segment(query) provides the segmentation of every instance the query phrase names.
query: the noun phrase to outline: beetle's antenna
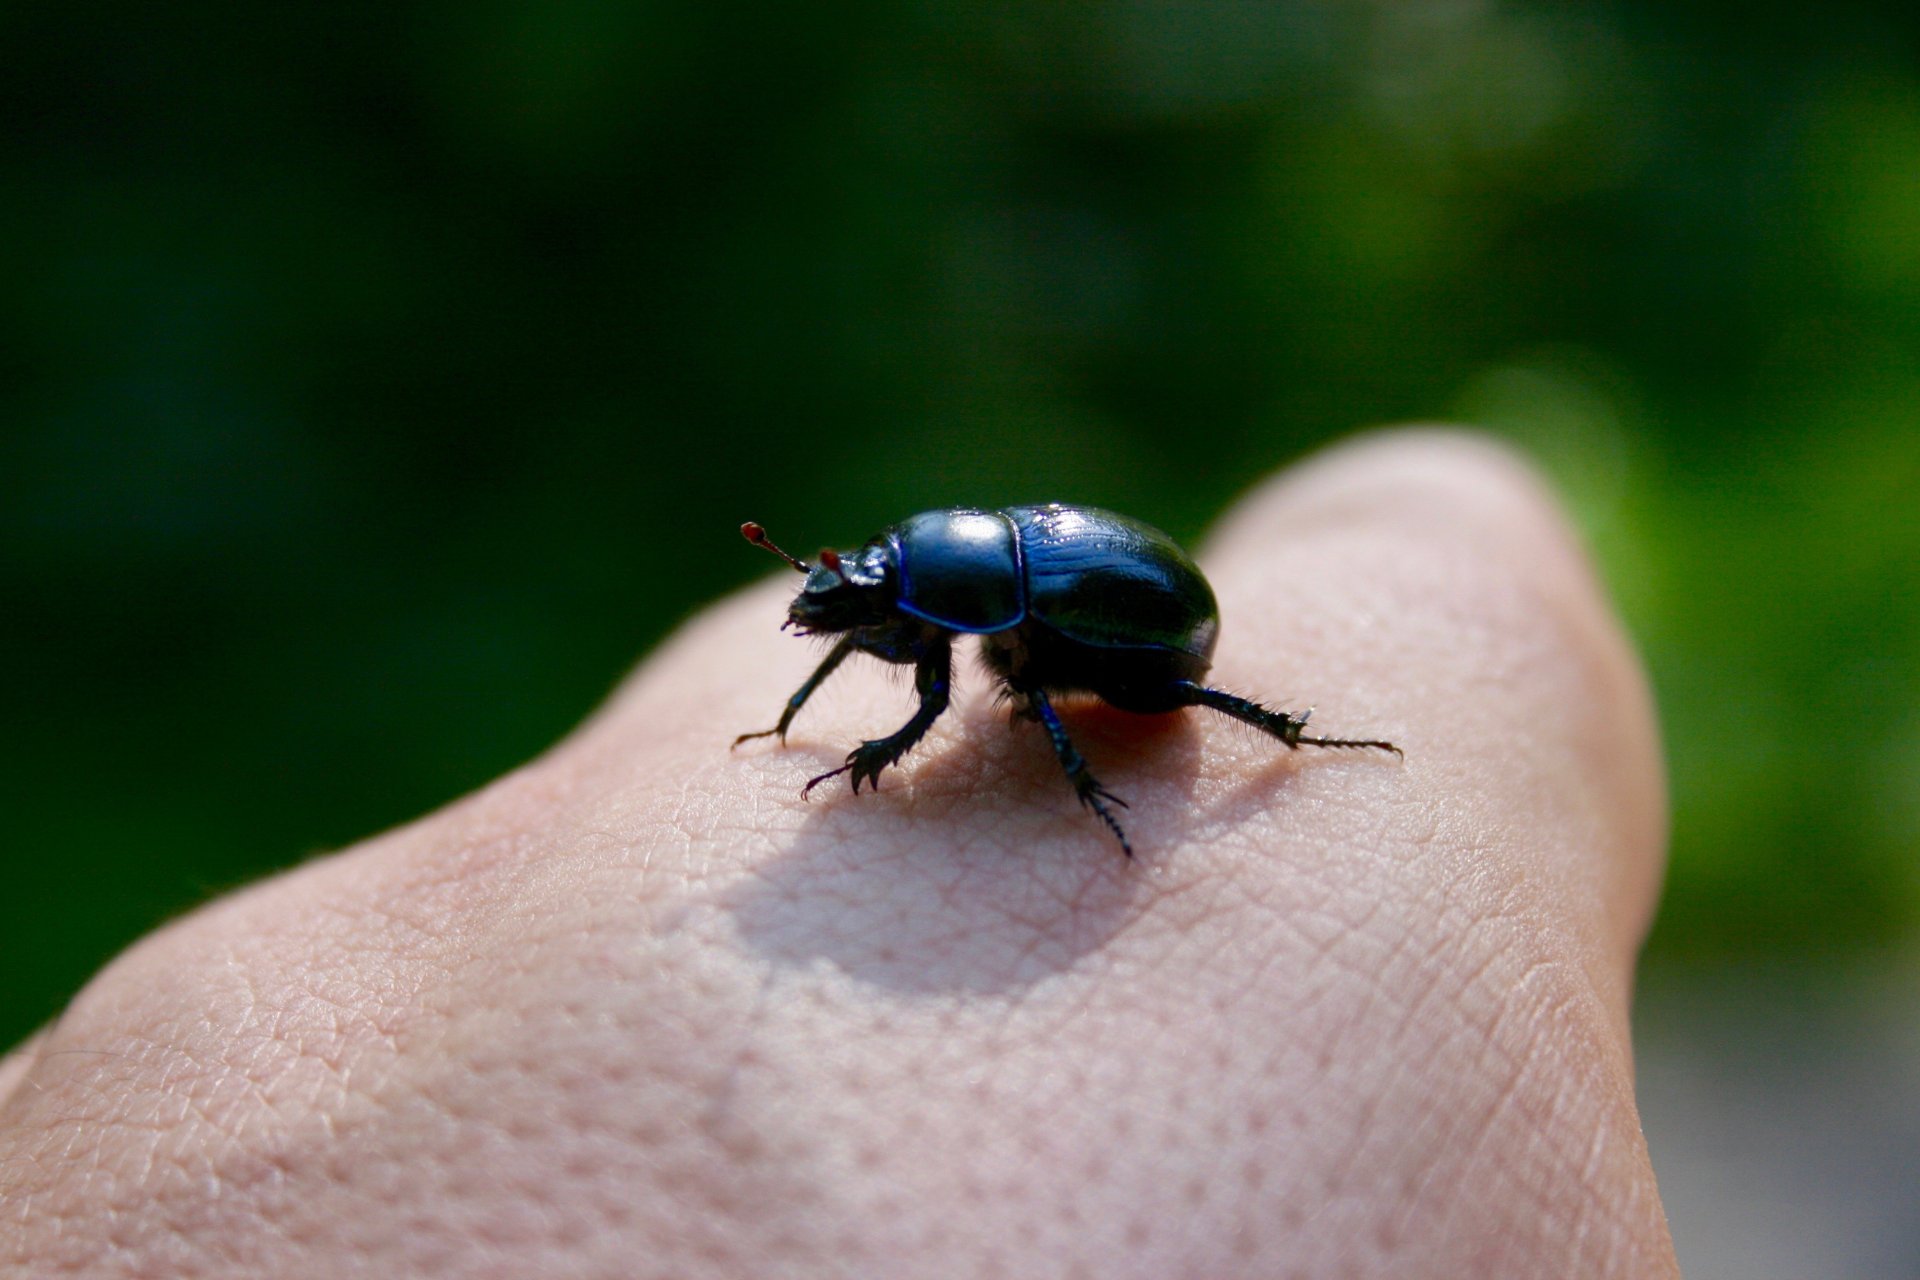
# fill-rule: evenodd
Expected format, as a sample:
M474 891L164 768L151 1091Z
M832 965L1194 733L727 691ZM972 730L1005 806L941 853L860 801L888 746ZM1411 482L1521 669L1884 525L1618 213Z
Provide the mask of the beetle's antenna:
M763 527L756 522L749 521L742 524L741 533L751 543L777 555L798 571L808 574L811 570L811 566L786 552L771 541Z

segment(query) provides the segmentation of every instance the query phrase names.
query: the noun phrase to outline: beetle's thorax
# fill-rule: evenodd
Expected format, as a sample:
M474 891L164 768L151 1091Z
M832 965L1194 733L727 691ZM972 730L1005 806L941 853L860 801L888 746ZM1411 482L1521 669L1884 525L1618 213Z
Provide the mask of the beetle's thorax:
M883 536L890 544L898 571L899 609L948 630L987 635L1019 626L1027 612L1017 527L1007 513L969 508L953 508L923 513L888 529Z

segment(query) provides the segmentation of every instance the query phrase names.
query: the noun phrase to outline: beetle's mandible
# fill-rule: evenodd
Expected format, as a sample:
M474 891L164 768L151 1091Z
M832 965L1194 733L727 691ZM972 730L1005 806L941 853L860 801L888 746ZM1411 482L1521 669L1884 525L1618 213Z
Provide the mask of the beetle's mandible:
M811 565L776 547L757 523L743 524L742 534L807 576L783 627L837 638L825 658L788 701L774 728L740 735L734 742L785 734L808 697L854 652L914 667L919 707L900 730L856 747L841 766L809 780L804 791L846 772L856 793L911 749L949 705L955 634L978 634L986 662L1015 705L1016 713L1041 723L1080 801L1105 823L1130 858L1131 847L1111 807L1127 805L1098 782L1070 739L1050 699L1054 693L1089 692L1123 711L1151 714L1204 705L1254 726L1287 745L1401 751L1387 740L1319 738L1304 734L1309 712L1293 715L1204 684L1220 625L1214 593L1194 563L1168 535L1129 517L1083 505L1049 504L998 509L952 508L921 513L888 528L855 551L823 550Z

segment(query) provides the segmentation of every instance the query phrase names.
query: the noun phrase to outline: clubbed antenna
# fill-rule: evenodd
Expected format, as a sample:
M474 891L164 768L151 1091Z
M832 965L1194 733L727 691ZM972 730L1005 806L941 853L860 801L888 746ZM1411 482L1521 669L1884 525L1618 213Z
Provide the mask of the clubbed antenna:
M803 574L811 572L811 566L786 552L771 541L763 527L755 522L750 521L742 524L741 533L751 543L780 557L795 569Z

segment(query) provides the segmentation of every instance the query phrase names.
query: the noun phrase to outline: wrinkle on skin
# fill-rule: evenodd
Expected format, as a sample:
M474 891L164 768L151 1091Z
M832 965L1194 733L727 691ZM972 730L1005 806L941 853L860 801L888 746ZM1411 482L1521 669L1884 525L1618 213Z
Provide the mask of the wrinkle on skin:
M1537 482L1508 454L1468 437L1433 432L1378 436L1316 458L1253 493L1224 521L1201 560L1224 606L1217 683L1270 702L1315 703L1326 733L1393 737L1407 758L1285 748L1201 709L1152 722L1086 706L1062 713L1100 779L1130 801L1131 864L1075 801L1036 725L1005 731L987 679L958 663L955 707L872 795L799 785L902 718L910 693L854 662L810 700L786 747L726 744L776 711L819 658L778 631L791 577L745 591L684 626L576 734L530 765L434 815L227 899L147 939L100 975L33 1052L0 1067L0 1275L77 1271L365 1276L843 1274L961 1277L1033 1268L1111 1276L1676 1274L1632 1095L1626 1005L1663 858L1664 794L1646 686L1574 540Z

